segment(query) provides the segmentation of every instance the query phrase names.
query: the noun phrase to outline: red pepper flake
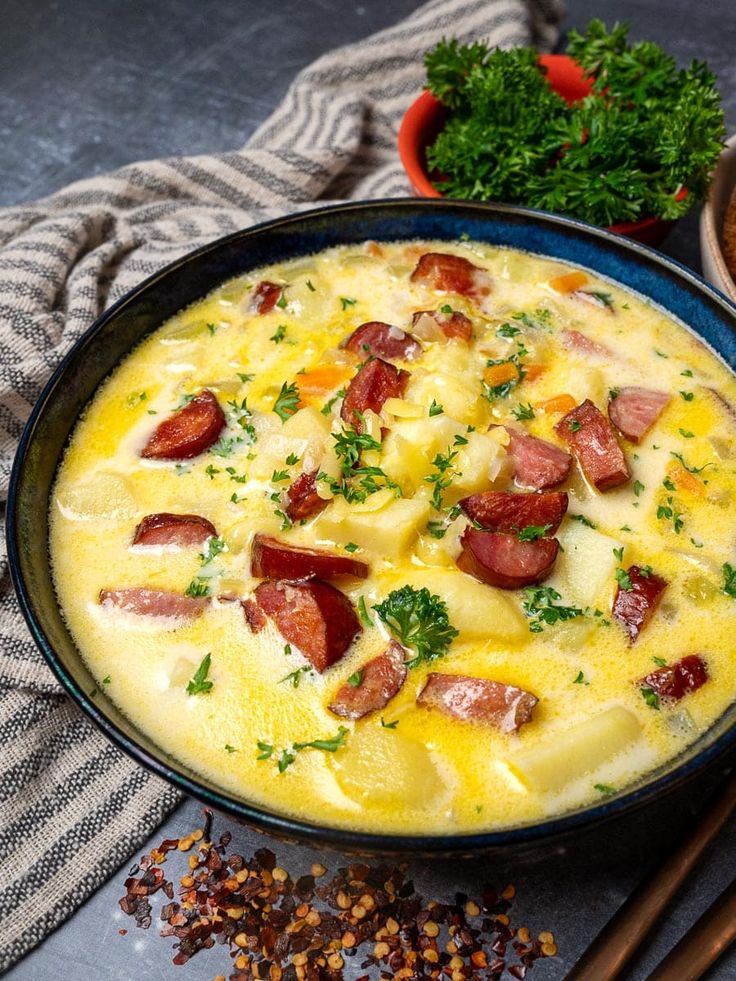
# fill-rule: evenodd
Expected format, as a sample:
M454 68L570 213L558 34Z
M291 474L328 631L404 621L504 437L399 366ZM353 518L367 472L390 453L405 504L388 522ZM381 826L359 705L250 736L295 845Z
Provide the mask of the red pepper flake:
M529 928L512 926L508 916L515 890L508 885L500 895L488 886L482 890L480 903L460 892L450 904L424 899L405 876L407 866L370 865L356 862L338 869L330 879L324 866L312 866L310 873L295 876L277 862L276 854L268 848L259 848L250 859L228 851L232 836L225 830L216 845L212 840L213 812L205 810L204 829L183 839L167 839L131 868L124 884L126 894L119 901L120 909L144 930L152 924L151 898L160 890L168 900L159 908L160 936L174 938L173 964L180 965L217 943L226 946L235 962L228 981L343 981L345 968L353 957L363 955L358 967L366 972L357 981L378 981L462 978L467 981L508 976L521 981L538 958L553 956L557 950L552 933L542 932L535 941ZM160 867L169 852L175 852L180 863L195 840L199 849L186 855L186 870L175 887ZM180 841L186 842L189 848L180 850Z

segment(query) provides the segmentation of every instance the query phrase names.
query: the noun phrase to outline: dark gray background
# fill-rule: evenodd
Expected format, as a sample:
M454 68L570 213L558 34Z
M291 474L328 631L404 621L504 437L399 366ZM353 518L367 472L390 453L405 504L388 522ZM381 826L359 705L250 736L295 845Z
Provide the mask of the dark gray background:
M0 41L0 204L13 204L43 196L70 182L137 159L223 150L241 146L281 98L296 71L323 52L393 23L419 6L416 0L365 0L360 4L329 0L282 0L278 5L247 0L164 0L154 3L93 0L3 0ZM490 857L466 865L456 862L413 862L412 875L423 893L446 899L458 888L473 893L486 881L517 886L514 921L556 933L561 955L537 965L529 976L537 981L558 981L638 881L691 820L703 798L703 787L691 787L628 820L531 854ZM121 871L60 929L7 975L13 981L48 981L64 976L83 981L145 981L170 978L191 981L229 972L230 960L220 947L178 969L171 966L169 945L152 929L119 937L118 928L130 925L116 907L125 874ZM729 134L736 128L736 5L732 0L668 0L569 0L565 27L583 27L592 16L630 21L633 37L656 40L684 63L695 57L707 60L717 75L724 98ZM642 981L687 927L736 874L736 820L714 846L627 977ZM696 215L681 221L663 250L699 270ZM199 805L187 801L154 838L177 837L202 823ZM306 870L315 856L305 848L278 846L280 862L290 868ZM248 855L263 840L221 819L234 833L234 847ZM736 978L735 950L708 977L721 981ZM339 854L320 855L332 870L342 863Z

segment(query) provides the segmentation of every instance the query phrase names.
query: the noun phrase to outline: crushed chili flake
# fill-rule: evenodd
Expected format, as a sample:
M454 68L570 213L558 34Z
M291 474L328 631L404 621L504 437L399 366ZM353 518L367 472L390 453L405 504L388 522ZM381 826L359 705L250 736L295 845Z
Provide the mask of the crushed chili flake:
M259 848L250 859L227 851L233 837L226 830L215 844L212 839L213 814L205 809L205 827L181 839L166 839L129 870L119 908L145 930L153 922L150 898L160 890L169 901L160 908L161 936L175 938L173 964L182 965L202 950L221 944L228 946L235 970L228 981L343 981L346 963L359 956L360 981L380 981L432 979L471 981L509 977L522 981L537 959L557 954L553 935L545 930L534 940L528 927L513 927L508 916L515 890L510 884L499 894L485 886L478 901L458 892L453 903L426 901L405 877L407 866L370 865L356 862L338 870L331 878L318 886L315 880L329 874L323 865L311 865L310 873L293 876L268 848ZM189 874L181 878L176 900L173 886L160 867L170 852L188 852L197 843L197 854L188 856Z

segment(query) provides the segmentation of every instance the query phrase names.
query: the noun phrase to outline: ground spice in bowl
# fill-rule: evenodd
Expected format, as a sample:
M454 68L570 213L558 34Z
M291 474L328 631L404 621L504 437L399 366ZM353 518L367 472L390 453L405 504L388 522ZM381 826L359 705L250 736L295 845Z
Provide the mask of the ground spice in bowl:
M130 869L119 906L142 930L151 927L154 911L151 898L159 892L169 901L160 905L161 936L175 938L173 963L180 966L200 952L220 944L227 947L234 964L228 981L324 981L440 978L456 981L508 977L521 981L537 959L557 954L553 933L544 930L535 937L527 926L514 926L509 915L516 889L509 884L500 892L485 886L476 900L458 892L451 904L423 898L406 877L406 865L371 865L357 862L338 869L331 877L322 863L313 864L308 873L295 876L279 864L273 850L259 848L250 859L228 851L232 836L225 830L216 844L212 839L212 813L205 810L205 826L180 839L166 839ZM171 852L187 859L188 869L175 887L162 868ZM225 981L225 974L218 974L214 981Z

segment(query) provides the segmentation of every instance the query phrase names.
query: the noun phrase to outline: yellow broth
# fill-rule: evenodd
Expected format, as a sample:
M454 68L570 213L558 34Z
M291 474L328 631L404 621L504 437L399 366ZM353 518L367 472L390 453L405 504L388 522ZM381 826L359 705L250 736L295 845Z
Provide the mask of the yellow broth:
M732 700L736 675L731 641L735 600L724 592L723 564L734 563L733 522L736 382L724 364L680 323L620 285L586 274L587 288L605 292L608 306L586 303L550 285L572 269L558 260L472 243L413 243L341 247L244 275L184 310L140 344L102 385L75 429L52 495L50 554L60 607L97 684L161 748L238 797L303 820L375 832L468 832L533 822L621 790L676 754L714 722ZM503 428L508 423L562 446L553 426L562 416L543 404L565 392L578 404L588 397L604 412L610 389L634 384L671 392L671 402L638 447L621 439L633 479L603 494L593 489L575 463L565 484L571 504L557 536L564 548L548 581L566 603L588 613L531 633L521 591L502 591L469 578L454 565L464 518L457 518L441 540L430 535L433 460L472 426L474 451L445 490L445 506L476 490L510 488ZM278 497L306 464L336 473L333 432L340 431L338 382L283 422L272 409L283 385L305 379L316 366L346 361L338 345L364 321L383 321L411 331L412 314L447 304L473 322L473 343L428 341L419 360L400 365L412 373L403 398L375 427L385 430L381 449L367 455L402 487L403 497L381 491L358 505L335 499L319 516L284 531ZM353 542L371 570L368 579L339 585L356 605L362 597L372 622L340 661L322 673L297 670L309 663L270 625L252 634L239 603L218 601L223 594L248 597L258 582L250 576L250 544L256 532L342 553ZM407 582L441 596L459 633L446 657L415 667L386 708L352 723L336 717L326 708L337 689L369 659L386 649L390 635L371 607ZM473 675L520 686L540 698L531 721L512 735L420 707L414 701L429 671ZM189 396L206 387L216 395L230 422L218 449L179 463L142 460L139 452L155 427ZM175 623L102 607L100 589L143 586L183 593L200 576L213 599L199 620ZM660 606L634 646L611 616L616 568L647 563L669 583ZM144 516L158 512L197 513L213 523L226 547L204 565L200 548L130 547L135 528ZM490 272L493 292L477 303L409 280L419 256L431 250L461 255ZM638 682L645 674L696 651L707 661L709 681L674 705L647 705ZM508 359L523 344L523 364L540 366L501 397L490 401L481 390L487 360ZM286 284L283 305L259 316L249 300L260 279ZM280 773L278 763L295 743L336 737L342 724L347 730L335 752L306 747ZM578 331L611 349L604 358L563 345L564 329ZM211 653L210 690L192 695L185 691L206 653ZM252 446L235 416L245 398L256 439ZM660 514L669 496L682 528ZM517 421L521 406L532 406L534 418Z

